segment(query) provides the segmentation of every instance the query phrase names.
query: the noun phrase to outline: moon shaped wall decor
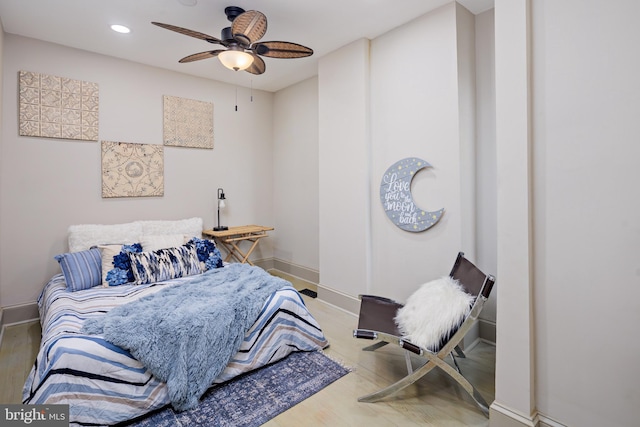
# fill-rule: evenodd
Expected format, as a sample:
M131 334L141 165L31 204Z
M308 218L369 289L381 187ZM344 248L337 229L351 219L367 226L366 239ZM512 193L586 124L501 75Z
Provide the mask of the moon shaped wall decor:
M400 160L389 167L383 176L380 187L380 199L387 216L394 224L405 231L414 232L421 232L428 229L437 223L444 212L444 208L434 211L426 211L416 206L411 191L411 182L417 172L432 165L421 159L413 157Z

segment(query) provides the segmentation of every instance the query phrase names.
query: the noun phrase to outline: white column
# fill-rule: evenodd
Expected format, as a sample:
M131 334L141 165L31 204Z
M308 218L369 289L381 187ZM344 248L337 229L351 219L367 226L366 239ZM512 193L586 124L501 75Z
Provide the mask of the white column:
M533 283L532 268L533 260L531 223L532 218L531 169L531 122L530 113L531 101L529 92L530 76L530 0L495 0L496 110L497 188L497 336L496 363L496 389L495 400L491 407L491 426L535 426L537 422L535 413L534 350L533 316L532 305Z

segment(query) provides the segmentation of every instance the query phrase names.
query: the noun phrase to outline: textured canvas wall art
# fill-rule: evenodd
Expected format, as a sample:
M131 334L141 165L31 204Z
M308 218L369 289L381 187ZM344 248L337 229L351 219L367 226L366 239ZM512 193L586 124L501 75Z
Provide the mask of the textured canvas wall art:
M164 144L170 146L174 146L213 149L213 103L165 95L163 99L164 133Z
M99 88L97 83L89 82L28 71L19 71L19 135L28 136L95 141L98 141L99 115Z
M102 141L101 145L102 155L102 198L133 197L164 196L164 150L162 145Z

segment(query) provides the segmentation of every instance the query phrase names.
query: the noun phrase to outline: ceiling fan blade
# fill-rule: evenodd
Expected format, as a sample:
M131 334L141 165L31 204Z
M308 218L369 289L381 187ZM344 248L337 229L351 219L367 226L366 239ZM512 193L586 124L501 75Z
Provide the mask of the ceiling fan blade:
M217 56L219 53L225 51L221 49L221 50L206 51L190 55L187 56L179 60L179 63L184 63L196 61L213 57Z
M264 61L258 56L252 53L250 54L253 56L254 60L251 66L244 70L250 73L255 75L259 75L264 73L266 69L266 65Z
M232 36L238 41L248 46L263 37L267 30L267 18L262 12L251 10L238 15L232 22Z
M151 23L162 28L170 30L185 35L207 41L211 43L226 45L223 41L215 37L199 32L168 24L156 22Z
M298 58L310 56L313 54L313 50L305 46L296 43L277 41L269 41L267 42L261 42L254 45L251 49L259 55L275 58Z

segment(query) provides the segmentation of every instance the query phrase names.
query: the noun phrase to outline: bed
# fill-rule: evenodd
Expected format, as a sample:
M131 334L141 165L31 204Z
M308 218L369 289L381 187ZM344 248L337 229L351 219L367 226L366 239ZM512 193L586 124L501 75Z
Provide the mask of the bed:
M207 286L204 280L222 280L233 270L242 274L258 274L259 268L247 265L231 264L197 274L144 283L127 283L116 286L96 286L70 291L64 272L55 275L45 286L38 300L42 330L41 348L23 389L23 404L70 404L70 425L111 425L130 420L173 403L174 398L166 382L162 381L133 356L134 351L116 346L102 335L88 332L84 326L97 321L108 326L107 319L121 319L113 313L135 306L150 301L169 293L176 295L194 290L196 286ZM239 347L208 387L282 359L294 351L317 351L329 345L316 321L308 311L299 293L287 283L280 283L265 297L261 298L254 316L240 337ZM78 252L87 251L86 246L96 241L103 242L114 239L113 233L107 236L91 231L83 243L77 244L77 230L70 229L69 246ZM138 240L145 234L138 229L132 229L115 238L122 240ZM167 223L164 232L177 230L175 223ZM217 284L222 290L227 282ZM162 249L144 253L162 252ZM209 344L212 349L217 348L215 344ZM186 236L194 232L188 229Z

